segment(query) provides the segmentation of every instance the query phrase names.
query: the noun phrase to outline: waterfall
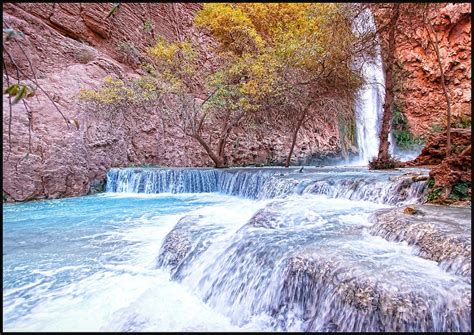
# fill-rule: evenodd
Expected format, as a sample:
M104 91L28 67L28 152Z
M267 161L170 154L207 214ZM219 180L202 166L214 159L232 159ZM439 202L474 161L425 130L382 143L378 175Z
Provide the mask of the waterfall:
M335 173L329 169L319 171L314 169L302 174L295 171L278 168L256 169L235 168L229 169L165 169L113 168L107 174L106 192L152 193L191 193L214 192L254 199L269 199L300 194L317 194L332 198L369 201L378 203L393 204L408 202L418 202L422 196L425 189L425 181L413 181L413 175L406 176L387 173L371 173L366 170L342 170Z
M210 169L204 170L192 169L143 169L128 168L124 169L110 169L107 174L106 192L150 193L186 193L217 192L217 171Z
M380 47L377 43L375 53L375 57L370 63L360 59L358 62L361 67L363 76L365 80L365 85L358 91L358 99L355 106L356 112L357 144L358 143L360 162L366 164L373 158L377 156L379 144L379 131L380 123L383 113L384 89L384 75ZM356 34L362 34L375 31L376 29L373 16L370 10L365 10L360 16L353 29Z

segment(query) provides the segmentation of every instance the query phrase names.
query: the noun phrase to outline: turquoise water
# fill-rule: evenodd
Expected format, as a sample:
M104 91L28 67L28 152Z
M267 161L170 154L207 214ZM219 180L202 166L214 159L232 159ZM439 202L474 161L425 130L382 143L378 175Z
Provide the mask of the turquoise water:
M463 313L453 326L447 325L458 315L445 317L445 309L454 313L470 288L464 280L443 270L436 262L418 257L415 249L403 242L391 242L367 233L373 223L369 217L375 210L394 206L397 201L412 201L422 190L415 184L403 198L399 196L400 181L390 181L391 175L355 171L358 175L339 173L333 177L328 172L296 173L247 170L228 172L169 171L113 171L109 174L117 178L112 184L123 192L73 198L3 205L3 329L7 331L219 331L322 330L339 316L341 329L370 329L365 319L354 319L350 305L335 305L332 293L321 297L319 305L302 307L297 301L289 308L288 287L310 292L321 284L322 292L345 287L339 280L369 280L377 283L387 297L415 297L416 301L428 301L434 324L430 329L470 329L470 320ZM198 217L196 221L182 229L174 247L183 247L191 240L192 250L177 270L157 266L164 241L180 219L188 215ZM287 278L288 264L302 257L330 267L334 272L331 284L315 282L302 285ZM193 191L202 193L126 193L132 190L158 190L157 181L162 188L174 191ZM414 318L408 329L423 329L424 321L419 323L413 310L409 310L406 318ZM248 221L257 213L262 213L263 226L252 226ZM211 187L222 193L203 193ZM308 313L317 317L308 325Z
M208 212L217 211L232 213L233 207L228 204L242 203L242 200L215 194L149 195L144 196L136 194L123 195L101 194L102 195L3 205L3 308L3 330L15 331L30 330L34 331L61 330L69 331L108 330L114 326L110 323L114 313L134 302L141 301L145 311L147 299L137 298L142 294L166 300L173 307L162 314L163 321L158 310L154 322L150 322L151 330L158 323L161 330L169 330L230 329L234 329L224 317L212 311L199 300L184 289L169 281L169 273L155 268L155 261L162 239L183 214L205 208ZM251 211L241 219L246 220Z

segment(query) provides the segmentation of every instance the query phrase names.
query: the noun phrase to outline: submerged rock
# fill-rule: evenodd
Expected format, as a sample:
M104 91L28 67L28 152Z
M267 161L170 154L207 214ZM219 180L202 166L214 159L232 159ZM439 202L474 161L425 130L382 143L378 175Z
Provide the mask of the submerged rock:
M293 202L288 200L284 201L278 200L280 201L273 201L265 207L257 211L247 223L240 229L246 229L250 227L255 228L266 228L271 229L295 227L296 226L321 225L327 222L325 219L313 210L303 207L296 207Z
M373 235L380 236L390 241L405 241L410 245L416 246L418 256L438 262L445 269L454 272L470 279L471 275L471 230L470 209L430 205L411 205L412 211L405 212L406 208L397 208L380 210L374 214L375 224L369 232Z

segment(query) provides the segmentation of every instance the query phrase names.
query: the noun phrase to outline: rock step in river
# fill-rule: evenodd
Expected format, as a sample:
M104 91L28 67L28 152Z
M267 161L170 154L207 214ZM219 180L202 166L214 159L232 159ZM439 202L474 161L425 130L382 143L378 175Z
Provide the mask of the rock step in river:
M268 199L264 207L257 211L246 224L236 230L200 215L183 216L162 243L156 265L171 271L172 279L187 285L208 304L230 316L235 324L244 325L257 315L271 315L274 330L335 331L467 331L471 330L470 251L470 209L413 204L414 213L404 211L405 206L388 208L387 204L396 205L420 200L424 185L416 171L374 174L366 171L343 169L342 176L329 171L304 173L261 170L256 172L242 169L230 172L212 170L212 190L233 193L237 184L239 188L254 187L247 196L256 199ZM154 173L165 177L169 172L151 171L135 185L150 182ZM188 172L178 172L167 187L176 191L176 181ZM125 171L130 177L138 179L134 171ZM403 196L394 194L401 191Z

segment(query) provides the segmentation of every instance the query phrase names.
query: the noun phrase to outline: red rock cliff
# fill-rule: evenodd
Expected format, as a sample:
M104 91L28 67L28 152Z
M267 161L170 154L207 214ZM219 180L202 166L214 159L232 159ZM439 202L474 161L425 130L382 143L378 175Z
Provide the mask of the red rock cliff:
M395 67L397 91L395 93L395 100L407 118L410 131L416 136L422 136L426 138L432 131L433 126L446 125L447 106L441 83L441 76L433 46L428 43L427 33L420 18L415 20L412 9L407 9L411 4L402 4L396 38L396 57L399 65ZM470 116L471 104L471 5L467 3L441 3L431 7L431 11L427 14L432 20L434 30L438 39L442 64L445 75L445 81L452 103L452 119L458 119L462 116Z

